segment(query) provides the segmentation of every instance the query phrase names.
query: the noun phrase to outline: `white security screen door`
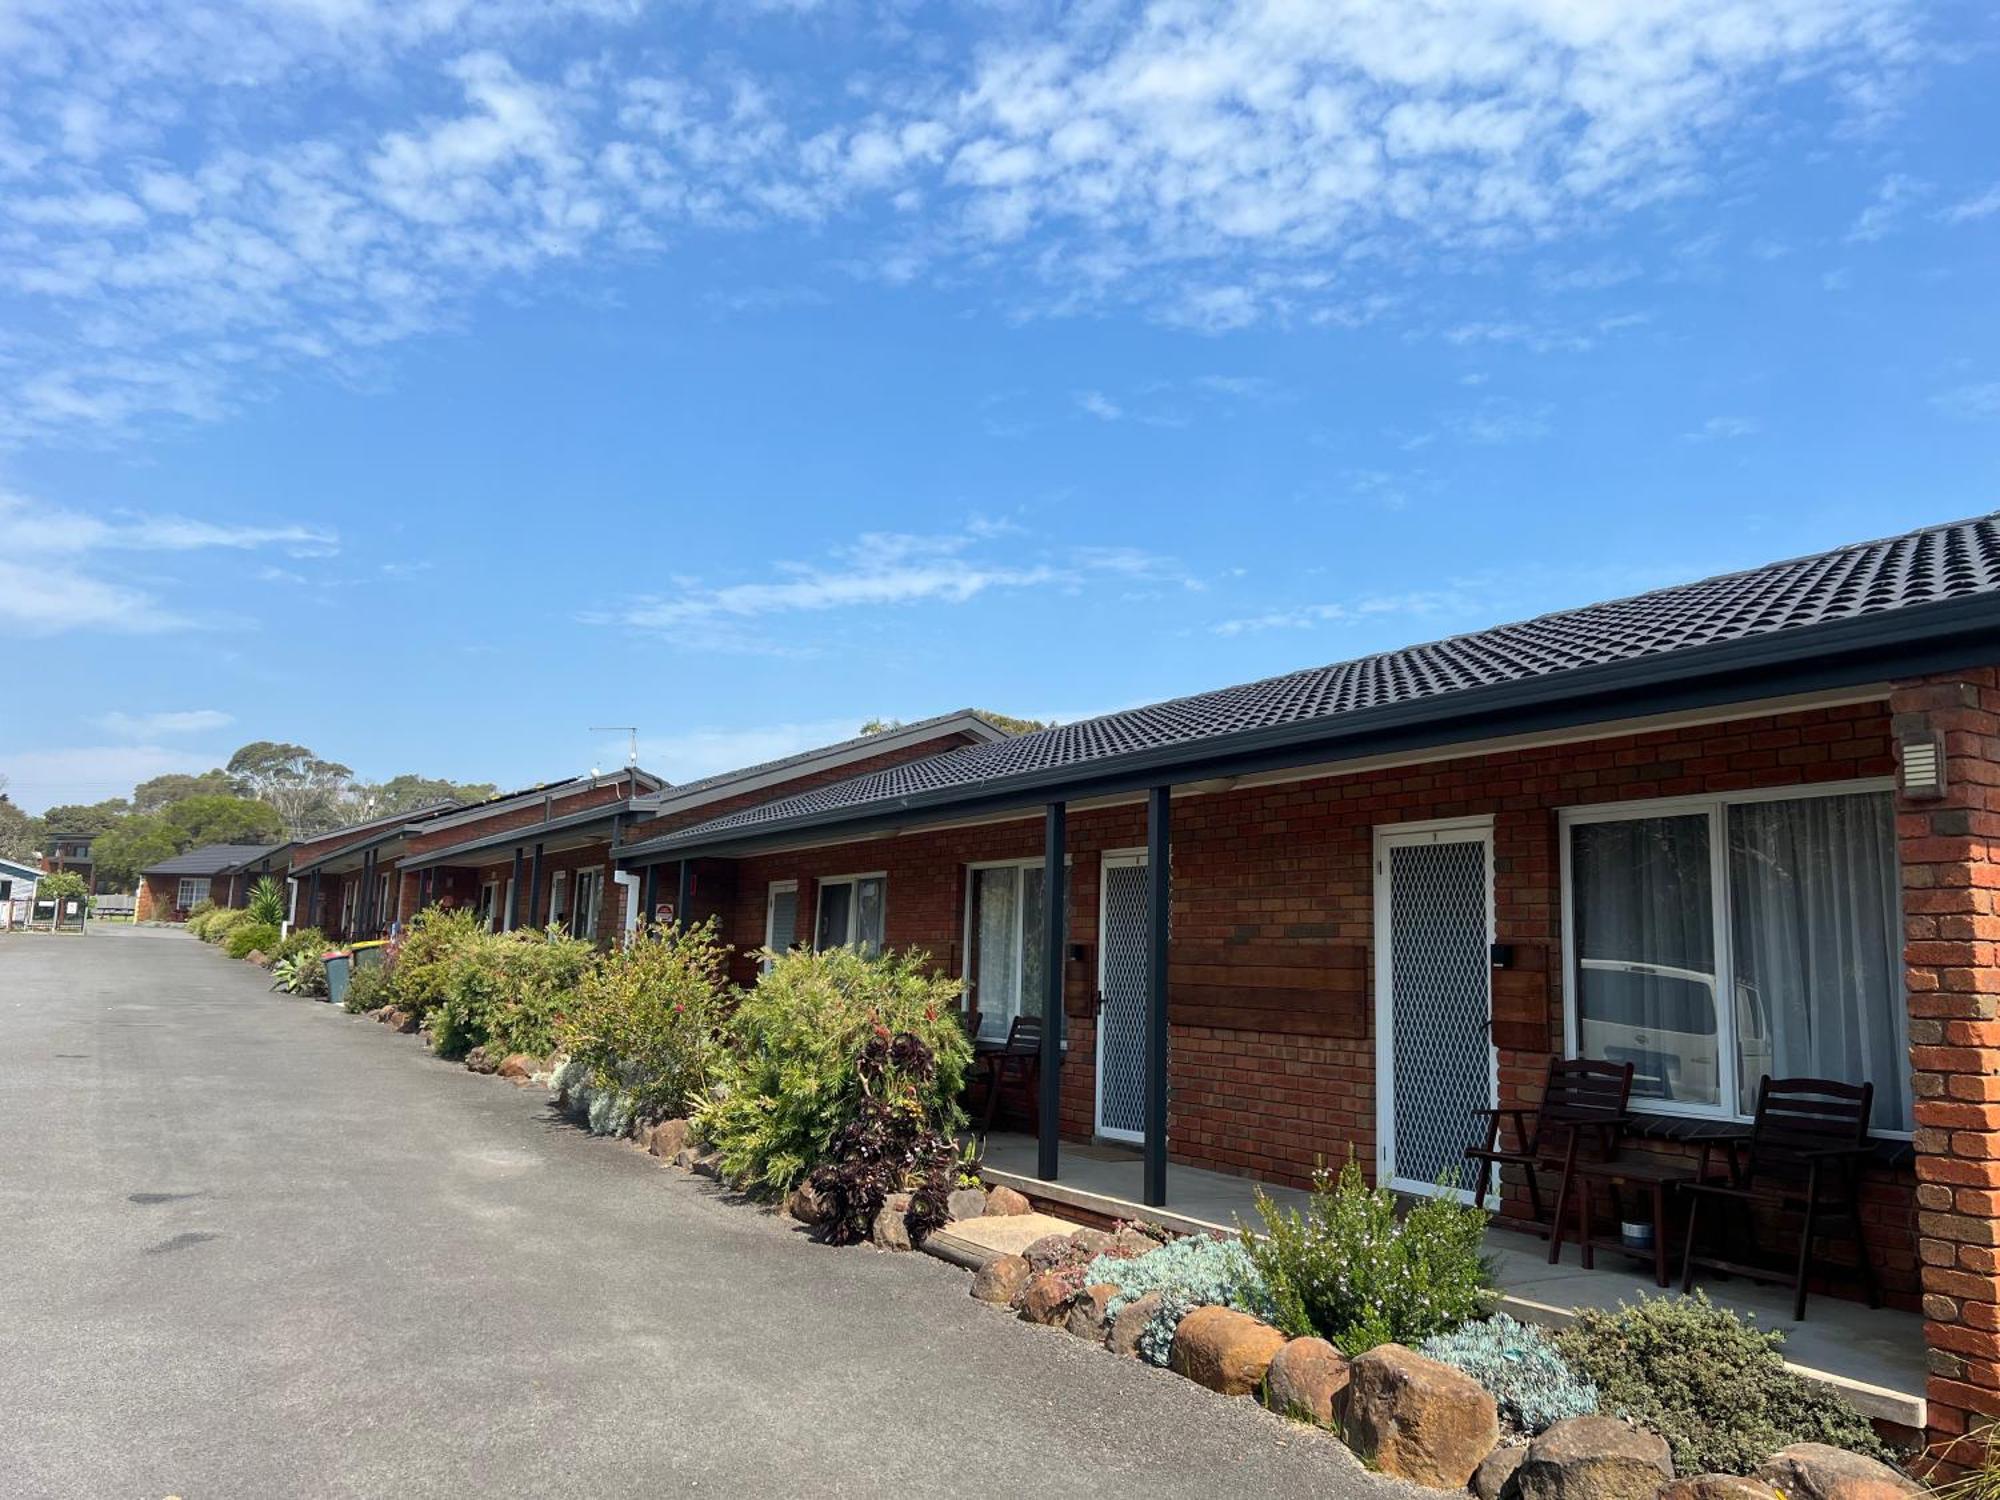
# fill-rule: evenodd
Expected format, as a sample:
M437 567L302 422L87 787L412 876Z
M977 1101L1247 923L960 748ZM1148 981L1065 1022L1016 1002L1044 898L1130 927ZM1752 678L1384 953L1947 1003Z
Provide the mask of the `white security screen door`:
M1107 853L1102 857L1100 889L1099 998L1096 1057L1097 1134L1112 1139L1135 1142L1144 1140L1146 1019L1148 979L1148 872L1145 852Z
M1491 1040L1491 826L1483 823L1380 830L1376 836L1378 1177L1398 1190L1435 1196L1441 1180L1467 1181L1464 1150L1482 1131L1485 1121L1477 1112L1496 1103L1496 1060Z

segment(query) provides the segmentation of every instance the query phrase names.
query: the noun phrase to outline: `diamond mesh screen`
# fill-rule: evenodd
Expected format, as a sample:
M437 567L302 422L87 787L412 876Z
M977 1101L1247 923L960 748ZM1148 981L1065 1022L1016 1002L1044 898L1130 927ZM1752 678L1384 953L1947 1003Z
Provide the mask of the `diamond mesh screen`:
M1482 841L1396 846L1389 850L1394 1177L1411 1184L1433 1184L1443 1175L1462 1176L1464 1148L1472 1142L1479 1123L1474 1111L1491 1103L1491 1050L1486 1025L1490 1015L1490 957L1487 934L1485 848Z
M1144 1129L1144 1063L1148 975L1148 871L1144 865L1117 864L1104 868L1104 927L1102 965L1103 1004L1099 1019L1100 1062L1098 1124L1100 1131L1140 1137Z

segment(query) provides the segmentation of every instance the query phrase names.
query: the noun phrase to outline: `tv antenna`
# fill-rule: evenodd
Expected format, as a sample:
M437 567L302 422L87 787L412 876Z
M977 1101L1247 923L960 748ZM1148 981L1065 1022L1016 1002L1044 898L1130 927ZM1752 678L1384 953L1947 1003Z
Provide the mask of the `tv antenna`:
M638 763L638 753L637 738L639 731L638 726L590 726L588 731L593 733L606 732L622 732L628 734L628 754L627 763L629 767L636 768Z

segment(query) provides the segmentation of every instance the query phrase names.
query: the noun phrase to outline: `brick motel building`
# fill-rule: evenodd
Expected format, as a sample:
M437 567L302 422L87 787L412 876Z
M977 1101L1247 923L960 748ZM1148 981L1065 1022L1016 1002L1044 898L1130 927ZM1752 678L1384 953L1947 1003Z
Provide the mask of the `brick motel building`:
M1167 1203L1174 1168L1208 1168L1293 1186L1352 1152L1378 1179L1421 1193L1461 1170L1483 1106L1533 1103L1553 1056L1632 1063L1633 1150L1670 1156L1749 1120L1764 1075L1872 1084L1871 1151L1859 1182L1867 1251L1885 1299L1929 1361L1902 1413L1944 1437L2000 1409L2000 523L1989 517L877 768L698 818L625 844L618 861L695 921L715 916L752 975L756 949L792 945L921 948L965 983L982 1038L1004 1039L1018 1016L1043 1016L1040 1062L1039 1178L1060 1181L1065 1143L1124 1145L1144 1161L1144 1202ZM1832 1235L1813 1245L1815 1309L1858 1295L1852 1243ZM1523 1184L1508 1176L1502 1214L1525 1215ZM1797 1225L1766 1226L1796 1256Z

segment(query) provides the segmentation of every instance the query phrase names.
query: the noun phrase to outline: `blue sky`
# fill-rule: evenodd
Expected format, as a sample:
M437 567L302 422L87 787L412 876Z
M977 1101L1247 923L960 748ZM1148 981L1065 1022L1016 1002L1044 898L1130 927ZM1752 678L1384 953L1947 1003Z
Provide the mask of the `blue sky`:
M407 771L516 784L620 760L624 741L589 726L637 723L649 767L682 778L847 734L863 719L977 706L1070 719L1993 508L2000 493L2000 28L1985 8L1852 0L1457 0L1199 5L640 0L207 0L201 7L0 0L0 639L0 769L26 807L112 795L161 770L206 768L248 738L296 739L373 777Z

